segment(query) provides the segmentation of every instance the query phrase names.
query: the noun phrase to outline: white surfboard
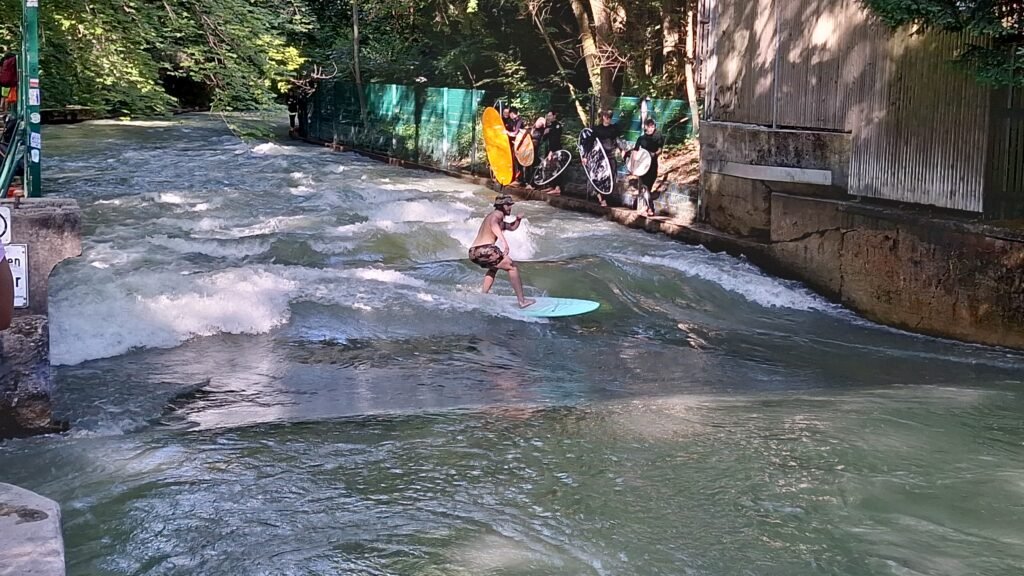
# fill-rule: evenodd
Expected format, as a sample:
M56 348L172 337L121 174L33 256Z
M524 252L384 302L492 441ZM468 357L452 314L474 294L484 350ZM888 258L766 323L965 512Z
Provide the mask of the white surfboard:
M503 304L516 313L523 316L548 318L574 316L589 313L599 308L600 304L594 301L579 299L547 297L535 297L536 302L527 308L519 308L517 299L513 296L493 296L501 300Z

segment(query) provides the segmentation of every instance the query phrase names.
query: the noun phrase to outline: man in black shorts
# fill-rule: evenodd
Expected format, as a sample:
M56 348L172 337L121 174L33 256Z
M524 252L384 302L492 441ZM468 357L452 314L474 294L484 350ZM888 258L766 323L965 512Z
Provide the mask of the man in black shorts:
M515 201L508 195L499 195L494 202L494 209L486 216L468 253L470 260L476 264L488 270L484 279L482 293L489 293L493 285L498 270L506 270L521 309L535 303L535 300L525 298L517 266L508 255L510 248L503 231L515 231L523 220L518 215L512 224L507 224L504 219L511 214L511 208ZM505 246L504 253L497 244L499 239Z

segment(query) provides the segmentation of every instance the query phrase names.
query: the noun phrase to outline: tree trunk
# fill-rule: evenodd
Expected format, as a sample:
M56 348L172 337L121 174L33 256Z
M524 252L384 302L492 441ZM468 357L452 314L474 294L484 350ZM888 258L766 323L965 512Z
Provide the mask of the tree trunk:
M683 57L681 53L680 40L682 25L679 18L680 8L680 0L662 0L662 19L663 43L662 47L663 65L663 74L675 86L681 85L684 75L683 66Z
M363 89L359 59L359 18L358 14L359 10L359 4L358 0L352 0L353 51L353 58L354 74L360 105L360 114L364 132L368 131L368 122L366 98Z
M686 35L686 64L685 68L686 78L687 97L692 121L693 133L697 134L699 130L699 107L696 83L697 56L696 51L698 18L699 14L699 0L688 0Z
M613 84L615 76L615 67L611 60L612 38L611 15L605 0L589 0L593 12L594 26L599 57L598 63L600 67L600 87L599 91L601 107L606 109L611 106L614 99L614 91Z
M571 0L573 11L576 17L580 33L582 52L591 83L592 89L595 93L600 93L601 85L600 57L592 30L589 16L583 0Z
M583 124L585 125L589 124L587 113L581 104L578 98L578 91L568 78L568 73L561 62L556 49L539 14L539 2L535 1L530 1L528 6L533 22L542 36L551 54L561 76L566 79L566 83L574 102L578 114Z

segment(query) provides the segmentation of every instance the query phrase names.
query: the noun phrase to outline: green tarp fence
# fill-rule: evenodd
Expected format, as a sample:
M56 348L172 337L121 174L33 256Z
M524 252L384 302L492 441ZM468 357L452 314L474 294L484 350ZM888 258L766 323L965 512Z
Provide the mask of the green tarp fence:
M563 146L575 156L577 136L582 126L573 101L566 97L541 93L518 94L510 98L494 91L387 84L367 84L363 86L367 112L365 127L361 117L358 87L353 83L325 79L320 82L308 103L303 124L308 138L357 148L444 170L487 173L486 156L482 143L479 121L483 108L499 101L517 106L528 125L552 108L559 113L565 126ZM669 145L682 143L692 135L688 107L686 101L654 99L648 102L649 115L656 120ZM628 141L633 143L640 134L640 97L619 97L613 106L613 120L621 126ZM586 97L583 107L592 117L596 111L594 99Z

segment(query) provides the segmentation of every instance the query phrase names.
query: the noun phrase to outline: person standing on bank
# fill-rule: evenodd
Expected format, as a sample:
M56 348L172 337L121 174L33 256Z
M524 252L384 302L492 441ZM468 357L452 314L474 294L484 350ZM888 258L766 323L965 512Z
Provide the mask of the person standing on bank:
M615 154L622 141L621 129L618 125L612 123L612 110L602 110L600 113L600 123L592 129L594 135L599 141L604 149L610 165L612 180L612 189L609 196L614 195L618 167ZM598 199L602 207L607 207L608 205L604 197L599 194Z
M514 202L513 198L508 194L497 196L493 204L494 208L484 219L472 246L468 252L469 259L474 263L488 270L483 281L482 293L489 293L499 270L507 271L520 308L525 308L535 303L535 300L525 298L521 279L516 265L509 256L510 247L504 235L504 231L515 231L523 220L519 215L512 224L505 223L505 217L511 215L511 209ZM505 247L504 253L497 244L499 240Z
M658 155L664 143L663 136L657 132L656 122L651 118L647 118L644 122L644 133L637 140L633 150L643 149L650 153L651 159L650 167L646 173L639 178L641 186L641 201L644 205L646 216L655 216L653 204L653 188L658 172Z
M294 135L298 126L297 122L300 109L300 104L303 97L301 91L301 87L297 84L293 83L286 93L286 103L288 111L290 128L289 133Z
M547 120L545 115L537 118L531 129L530 134L532 140L535 148L535 160L532 165L524 169L525 181L525 185L528 190L532 190L534 175L539 167L540 163L537 159L540 155L541 144L543 140L546 129Z
M520 115L517 107L509 106L509 119L506 123L506 129L510 142L510 148L512 151L512 158L514 179L521 184L525 184L524 179L525 178L523 169L516 156L516 140L519 135L524 129L524 122Z
M563 128L560 122L556 111L550 109L546 116L546 126L543 139L546 150L546 162L550 163L556 161L556 153L562 149L562 140ZM561 173L552 183L553 189L547 193L553 195L560 195L561 191L561 183L563 176Z

